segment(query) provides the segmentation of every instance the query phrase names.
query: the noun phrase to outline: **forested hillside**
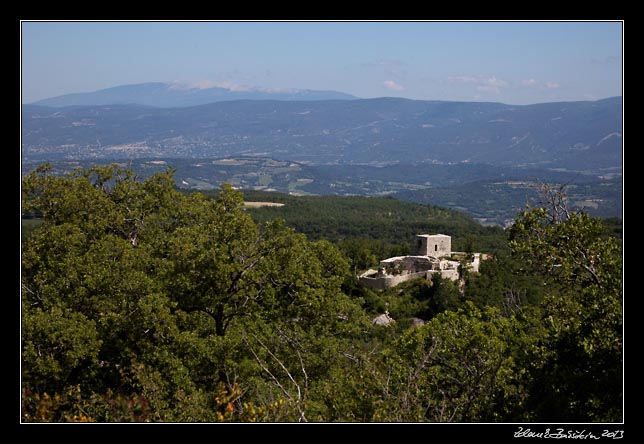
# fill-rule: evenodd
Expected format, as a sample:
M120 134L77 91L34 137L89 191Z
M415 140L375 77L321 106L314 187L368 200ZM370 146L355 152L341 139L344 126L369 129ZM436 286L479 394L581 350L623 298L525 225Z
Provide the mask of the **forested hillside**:
M453 236L456 250L463 247L464 240L469 236L481 248L502 248L504 232L500 227L483 227L464 213L429 205L422 205L406 202L391 198L377 198L358 196L343 197L335 196L302 196L296 197L275 193L244 191L244 198L249 201L268 201L284 203L281 207L266 206L252 209L251 214L259 223L282 218L290 225L314 239L326 239L334 241L361 238L408 244L416 234L430 232L447 234ZM480 246L479 242L488 242Z
M281 207L267 206L247 210L253 218L259 224L275 220L284 220L286 225L314 240L325 239L337 244L357 271L377 265L380 259L409 253L411 240L418 234L444 234L452 236L453 251L484 251L489 254L508 253L507 234L501 227L484 227L464 213L434 206L410 203L391 198L320 196L302 196L296 197L275 193L244 191L245 199L249 201L269 201L283 203Z
M482 227L459 212L389 199L292 196L260 193L242 193L227 185L212 195L176 190L171 172L159 173L140 181L132 171L112 166L88 168L58 177L45 164L22 179L22 212L41 222L30 222L22 241L21 293L22 421L29 422L100 421L107 422L622 422L622 288L621 223L617 220L605 222L568 209L560 190L547 190L544 207L526 208L508 231ZM454 249L495 252L494 259L483 263L480 274L463 272L459 281L412 281L385 291L367 290L356 281L354 270L371 265L385 254L406 248L410 235L436 231L454 236ZM270 201L284 203L281 207L246 208L244 201ZM372 320L386 312L395 322L377 326Z

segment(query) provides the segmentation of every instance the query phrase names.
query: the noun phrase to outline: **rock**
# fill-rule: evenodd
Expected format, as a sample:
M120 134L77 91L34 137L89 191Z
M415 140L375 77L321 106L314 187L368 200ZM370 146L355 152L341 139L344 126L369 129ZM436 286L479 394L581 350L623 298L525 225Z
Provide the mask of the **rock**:
M412 317L410 320L411 327L419 327L425 325L426 321L425 321L422 319L416 317Z
M390 325L390 324L395 322L395 320L394 319L390 317L388 313L384 313L372 319L372 324L381 326L385 326Z

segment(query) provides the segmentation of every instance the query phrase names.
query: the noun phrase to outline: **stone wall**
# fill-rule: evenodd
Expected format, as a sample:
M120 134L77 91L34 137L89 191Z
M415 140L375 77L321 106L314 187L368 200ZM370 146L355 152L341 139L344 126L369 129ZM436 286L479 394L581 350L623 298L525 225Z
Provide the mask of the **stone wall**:
M380 261L380 270L384 270L395 269L402 273L412 273L429 270L433 268L433 262L428 256L398 256Z
M459 274L457 269L446 269L448 270L443 270L440 272L442 277L446 279L451 279L449 280L455 281L459 279Z
M440 274L443 278L455 281L459 279L459 274L457 269L446 269L439 271L432 271L434 270L397 275L381 275L375 270L370 270L359 277L359 281L369 288L381 290L393 287L403 282L423 278L431 281L433 274Z
M440 273L443 278L455 281L459 279L459 261L467 256L466 252L451 252L451 237L443 234L435 235L417 235L411 246L412 255L394 257L381 260L379 270L369 270L359 277L359 281L370 288L383 289L393 287L403 282L415 279L424 278L430 280L435 273ZM478 272L481 258L481 253L473 253L473 260L469 266L469 271ZM458 260L448 260L447 256Z
M452 256L460 260L464 259L469 253L473 256L473 260L469 264L469 272L479 272L480 262L482 260L486 260L489 256L481 253L452 252Z
M371 270L374 274L371 276L367 275L368 272L359 277L359 281L369 288L382 290L388 288L393 287L403 282L416 279L426 278L428 273L426 271L397 275L391 275L379 276L375 270Z

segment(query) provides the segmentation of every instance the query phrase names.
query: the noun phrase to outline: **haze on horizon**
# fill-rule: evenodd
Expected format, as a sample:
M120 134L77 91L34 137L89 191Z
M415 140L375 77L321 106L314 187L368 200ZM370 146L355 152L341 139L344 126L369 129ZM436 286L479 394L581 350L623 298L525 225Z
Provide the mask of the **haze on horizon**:
M22 104L65 94L87 92L128 84L155 82L169 82L200 87L219 86L235 90L247 88L333 90L365 98L389 96L423 100L483 101L522 104L562 101L594 100L623 95L623 23L619 21L571 22L81 22L52 22L22 21L21 26L21 82Z

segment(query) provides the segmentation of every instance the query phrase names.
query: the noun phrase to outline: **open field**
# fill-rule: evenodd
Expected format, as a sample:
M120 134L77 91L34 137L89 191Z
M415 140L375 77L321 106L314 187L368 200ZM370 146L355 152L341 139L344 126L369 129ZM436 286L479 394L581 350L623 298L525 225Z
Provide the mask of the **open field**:
M272 207L281 207L285 205L282 203L270 202L244 202L244 206L248 208Z

